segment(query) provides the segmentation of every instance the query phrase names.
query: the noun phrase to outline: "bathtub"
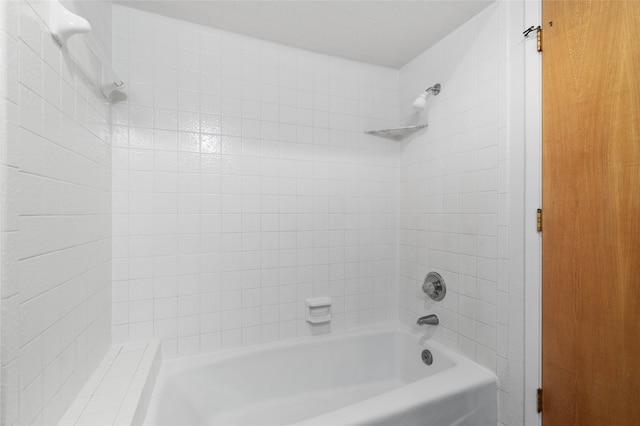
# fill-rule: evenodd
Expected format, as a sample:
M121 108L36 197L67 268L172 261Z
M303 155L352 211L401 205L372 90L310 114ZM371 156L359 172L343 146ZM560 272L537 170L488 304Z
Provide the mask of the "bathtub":
M423 335L396 322L320 336L308 337L249 348L164 361L145 418L145 425L392 425L461 425L480 426L497 424L497 379L491 372L430 340L424 341ZM421 355L424 348L431 350L434 362L426 366Z

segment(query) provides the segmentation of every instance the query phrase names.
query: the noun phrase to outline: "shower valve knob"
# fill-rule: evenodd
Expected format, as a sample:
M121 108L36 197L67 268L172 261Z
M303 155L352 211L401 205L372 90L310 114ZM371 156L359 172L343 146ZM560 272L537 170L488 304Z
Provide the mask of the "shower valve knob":
M427 294L432 300L436 301L440 301L445 298L446 292L446 285L444 280L441 275L436 272L429 272L426 276L422 285L423 292Z

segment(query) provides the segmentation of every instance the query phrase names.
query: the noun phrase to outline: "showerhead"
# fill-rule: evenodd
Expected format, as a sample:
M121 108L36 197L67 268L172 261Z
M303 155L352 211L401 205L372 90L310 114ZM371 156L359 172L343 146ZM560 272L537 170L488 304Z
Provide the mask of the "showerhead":
M427 89L422 93L418 96L412 104L412 106L417 112L424 110L426 106L426 102L428 94L438 95L441 89L441 85L439 83Z
M418 96L413 103L412 106L416 111L421 111L425 109L426 103L427 92L424 92Z

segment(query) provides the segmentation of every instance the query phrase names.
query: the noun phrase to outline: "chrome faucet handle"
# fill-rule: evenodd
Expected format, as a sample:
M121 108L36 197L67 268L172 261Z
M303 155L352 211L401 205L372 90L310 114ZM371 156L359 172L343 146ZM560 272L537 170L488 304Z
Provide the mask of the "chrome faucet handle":
M432 300L436 301L440 301L445 298L446 292L446 285L444 280L441 275L436 272L429 272L426 276L422 285L422 289Z

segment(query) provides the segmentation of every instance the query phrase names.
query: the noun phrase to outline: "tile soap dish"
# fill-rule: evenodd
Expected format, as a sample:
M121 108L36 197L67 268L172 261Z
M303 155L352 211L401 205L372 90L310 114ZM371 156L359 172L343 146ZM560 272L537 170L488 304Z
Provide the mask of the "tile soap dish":
M332 314L331 309L331 299L328 297L318 297L316 298L307 298L305 302L306 306L306 321L312 324L319 324L326 323L331 321Z

